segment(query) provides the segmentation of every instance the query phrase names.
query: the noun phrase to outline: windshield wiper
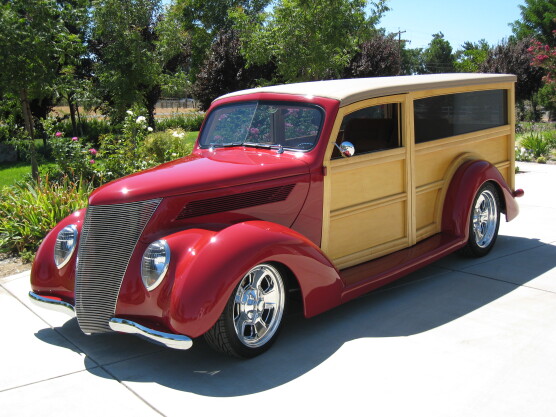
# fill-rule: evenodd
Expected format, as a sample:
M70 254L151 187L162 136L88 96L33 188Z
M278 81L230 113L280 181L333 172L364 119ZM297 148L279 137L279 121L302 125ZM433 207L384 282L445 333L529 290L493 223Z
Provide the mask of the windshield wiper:
M241 142L231 142L229 143L225 143L217 144L211 143L210 146L212 148L221 148L230 147L241 146L244 144Z
M268 144L258 143L247 142L243 143L243 146L250 147L262 148L267 149L276 149L279 154L283 153L284 151L283 147L279 144Z

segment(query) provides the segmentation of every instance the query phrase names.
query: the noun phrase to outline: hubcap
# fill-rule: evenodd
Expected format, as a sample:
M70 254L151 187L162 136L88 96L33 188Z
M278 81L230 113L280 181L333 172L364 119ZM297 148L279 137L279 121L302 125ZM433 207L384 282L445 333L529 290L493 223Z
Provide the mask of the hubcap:
M239 285L234 298L233 313L234 328L239 340L248 347L260 347L270 340L278 328L283 314L285 294L284 286L279 272L272 265L262 264L250 270L244 277Z
M473 230L476 244L480 247L483 248L487 247L492 241L495 235L498 219L498 215L496 201L492 192L488 190L484 190L477 200L473 209L473 215L472 219L473 223Z

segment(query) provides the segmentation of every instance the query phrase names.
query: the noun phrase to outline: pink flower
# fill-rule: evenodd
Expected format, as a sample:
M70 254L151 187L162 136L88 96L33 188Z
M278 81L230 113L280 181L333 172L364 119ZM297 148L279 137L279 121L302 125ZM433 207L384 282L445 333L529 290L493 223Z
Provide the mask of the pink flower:
M250 130L249 130L251 134L255 135L259 134L259 129L257 128L250 128Z
M74 142L79 140L78 137L72 137L71 140L74 141Z
M92 158L89 162L90 164L94 164L95 162L94 158L93 160Z
M63 134L63 133L58 131L58 132L55 133L56 138L57 137L61 137Z
M90 150L89 148L89 153L94 156L96 156L98 152L96 149L92 148Z

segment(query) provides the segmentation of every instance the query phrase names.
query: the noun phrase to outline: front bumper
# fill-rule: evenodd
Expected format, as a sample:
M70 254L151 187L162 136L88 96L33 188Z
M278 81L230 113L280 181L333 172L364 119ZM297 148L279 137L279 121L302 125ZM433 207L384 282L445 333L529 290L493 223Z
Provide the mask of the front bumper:
M109 323L109 327L113 330L118 332L125 333L134 334L146 339L151 342L175 349L184 350L191 348L192 344L192 339L183 335L162 332L148 328L130 320L118 318L112 318ZM28 295L34 304L44 308L64 313L72 317L76 317L74 306L62 300L41 296L31 291Z

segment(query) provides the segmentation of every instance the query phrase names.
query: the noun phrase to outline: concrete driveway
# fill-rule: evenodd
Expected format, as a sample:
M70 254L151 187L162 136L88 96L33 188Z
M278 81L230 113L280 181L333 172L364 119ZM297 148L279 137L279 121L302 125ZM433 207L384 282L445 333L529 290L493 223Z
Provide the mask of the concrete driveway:
M523 172L517 175L517 186L526 190L519 202L522 212L515 221L501 225L499 240L491 255L475 261L452 255L386 288L309 320L297 314L289 317L277 343L266 355L247 361L230 359L212 352L201 340L186 352L163 349L131 336L115 334L86 337L80 332L76 320L29 305L28 298L28 272L0 280L0 414L7 416L66 415L89 416L131 415L135 416L236 415L347 415L353 413L380 416L556 416L556 165L518 164Z

